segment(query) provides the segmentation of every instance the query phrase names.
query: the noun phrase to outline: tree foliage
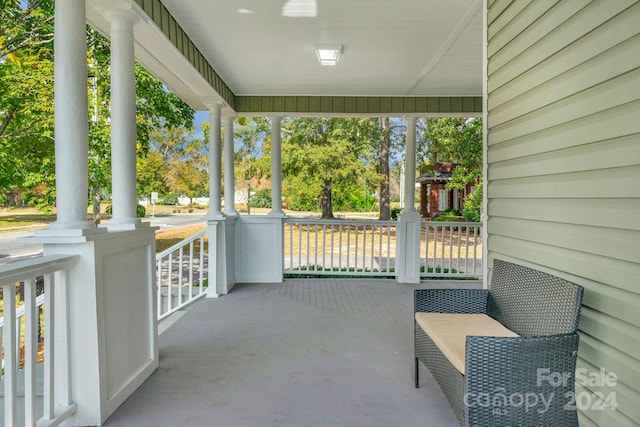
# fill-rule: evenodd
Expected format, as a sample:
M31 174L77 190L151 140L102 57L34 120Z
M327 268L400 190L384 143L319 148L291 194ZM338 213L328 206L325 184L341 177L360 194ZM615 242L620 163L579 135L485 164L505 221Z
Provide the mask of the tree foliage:
M138 197L150 197L153 191L165 196L169 191L167 180L169 169L169 165L160 153L151 149L148 152L137 157L137 176L136 189Z
M452 172L452 177L445 188L450 189L462 189L470 184L475 185L475 191L466 198L463 209L464 216L470 221L479 221L482 213L483 188L482 183L483 161L483 125L481 120L476 118L471 119L463 118L443 118L439 119L427 119L423 124L423 135L421 152L424 165L428 166L440 163L451 163L456 165Z
M156 131L154 135L161 135L151 145L149 154L160 153L159 149L168 146L172 147L170 156L164 159L168 167L168 172L166 176L166 181L169 191L189 197L191 206L194 197L207 195L208 181L207 157L204 153L205 141L194 137L193 130L182 127L166 128L162 134Z
M447 185L447 189L455 188L462 189L468 184L481 183L483 159L483 143L482 139L483 131L482 120L475 118L440 118L438 119L427 119L423 124L420 154L423 165L431 166L441 163L452 163L457 165L453 172L451 181Z
M0 22L0 192L10 201L21 198L43 209L49 209L55 204L53 73L54 0L0 0L1 7ZM89 127L89 189L95 203L110 193L111 182L110 109L110 42L96 31L88 27L87 32L87 49L89 110L87 116ZM135 67L137 99L137 145L140 156L148 151L150 134L157 129L179 127L192 128L194 111L137 63Z
M8 200L17 202L17 198L28 198L32 203L43 207L49 205L56 195L51 190L55 181L53 156L54 152L53 135L53 1L3 1L0 17L0 189Z
M247 213L251 213L251 194L254 181L259 181L261 178L270 176L271 134L271 123L266 118L258 117L241 117L237 119L234 129L234 142L239 146L235 151L235 168L236 176L246 185L247 197Z
M0 0L0 7L2 12L0 16L0 61L10 58L18 52L27 49L36 49L43 46L50 47L53 41L53 18L54 0Z
M290 192L300 192L299 187L302 186L309 190L306 197L312 196L314 200L318 200L322 213L322 218L333 218L333 203L334 193L344 193L350 185L366 187L376 180L375 171L372 167L367 168L364 160L371 151L366 148L371 147L370 136L368 132L371 119L319 118L300 118L283 121L283 127L287 135L283 140L283 171L288 179L286 189Z

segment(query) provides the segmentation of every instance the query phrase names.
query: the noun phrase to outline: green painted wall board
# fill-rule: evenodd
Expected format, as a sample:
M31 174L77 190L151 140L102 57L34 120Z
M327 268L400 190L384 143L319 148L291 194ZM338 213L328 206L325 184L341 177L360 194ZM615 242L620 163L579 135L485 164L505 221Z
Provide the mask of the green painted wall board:
M619 405L616 411L583 409L579 419L586 425L632 425L639 419L640 373L640 287L637 279L640 275L640 223L637 218L640 207L640 122L637 118L640 108L640 2L627 0L617 2L577 0L573 2L490 2L489 18L488 111L487 205L488 257L507 259L559 275L586 287L580 324L579 366L595 370L603 368L620 376L616 389ZM578 393L598 391L597 387L577 387Z
M439 97L435 98L417 97L379 97L309 96L289 96L283 97L261 96L236 96L236 111L240 114L247 114L256 115L277 112L295 114L352 114L391 115L400 116L408 114L458 114L477 115L481 113L482 101L480 97ZM274 103L274 99L280 100Z

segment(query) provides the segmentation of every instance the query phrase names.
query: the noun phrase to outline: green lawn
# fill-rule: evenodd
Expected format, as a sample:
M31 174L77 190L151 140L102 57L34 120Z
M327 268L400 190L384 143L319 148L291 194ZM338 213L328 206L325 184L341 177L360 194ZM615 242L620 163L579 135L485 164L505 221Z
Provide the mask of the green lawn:
M35 213L20 213L2 212L0 215L0 232L12 231L16 231L16 229L25 228L31 228L40 226L43 227L56 220L56 215L51 215Z

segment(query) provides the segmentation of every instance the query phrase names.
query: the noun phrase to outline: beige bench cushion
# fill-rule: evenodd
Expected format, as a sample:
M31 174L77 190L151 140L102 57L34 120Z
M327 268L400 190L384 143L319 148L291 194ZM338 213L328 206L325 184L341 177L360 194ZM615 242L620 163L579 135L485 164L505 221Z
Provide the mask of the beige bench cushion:
M518 335L505 327L499 322L487 315L483 314L428 313L424 312L417 312L414 317L417 323L437 346L459 372L465 375L465 354L466 336L486 336L509 337L517 337Z

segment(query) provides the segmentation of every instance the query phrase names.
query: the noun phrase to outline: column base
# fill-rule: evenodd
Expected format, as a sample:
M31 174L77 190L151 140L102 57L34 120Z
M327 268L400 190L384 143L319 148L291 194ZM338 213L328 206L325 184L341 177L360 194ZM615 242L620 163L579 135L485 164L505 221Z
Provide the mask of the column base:
M276 211L272 210L265 216L272 218L286 218L286 213L280 210L281 211Z
M72 229L64 228L53 228L38 230L34 230L34 235L29 237L19 238L19 241L31 243L40 243L44 244L53 243L79 243L86 242L91 237L106 233L107 230L102 228L94 227L92 228L76 228Z
M420 214L414 210L409 211L405 210L399 216L398 233L396 270L397 274L396 279L399 283L416 284L420 283L420 256L421 218Z
M217 212L215 213L209 213L202 217L203 220L210 221L223 221L226 219L226 215L221 212Z
M101 234L86 236L84 242L72 243L59 238L58 242L44 245L44 255L60 254L77 255L81 257L67 275L68 293L66 297L70 318L68 343L59 343L69 346L72 374L72 399L77 405L77 412L68 420L68 425L100 425L151 375L158 365L157 326L157 301L155 273L155 236L151 227L144 230L108 234L104 228Z
M80 220L78 221L72 221L66 222L56 221L50 224L48 230L89 230L97 228L93 221L85 220Z
M131 230L146 229L150 228L150 222L143 222L139 220L136 222L115 222L117 223L108 222L99 226L102 228L106 228L110 231L120 231Z

